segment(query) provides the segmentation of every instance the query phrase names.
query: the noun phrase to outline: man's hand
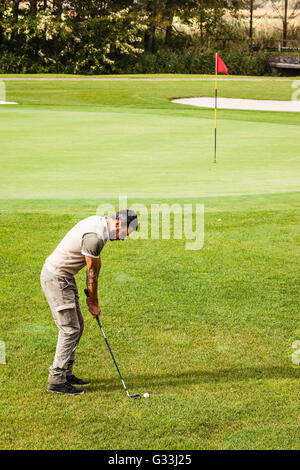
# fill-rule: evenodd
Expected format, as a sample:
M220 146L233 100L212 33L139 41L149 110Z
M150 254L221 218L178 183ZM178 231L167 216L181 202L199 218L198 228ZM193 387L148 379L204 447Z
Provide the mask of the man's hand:
M101 311L100 304L99 306L98 300L87 297L86 301L87 303L89 312L92 314L93 318L99 318Z

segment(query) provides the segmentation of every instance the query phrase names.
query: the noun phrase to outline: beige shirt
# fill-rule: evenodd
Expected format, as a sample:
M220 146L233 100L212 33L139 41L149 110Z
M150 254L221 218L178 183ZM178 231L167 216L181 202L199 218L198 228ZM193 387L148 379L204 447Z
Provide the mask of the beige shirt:
M92 216L82 220L78 223L69 231L50 256L45 260L45 266L53 275L60 276L72 277L86 265L85 256L99 258L102 249L109 237L108 229L105 217L96 216Z

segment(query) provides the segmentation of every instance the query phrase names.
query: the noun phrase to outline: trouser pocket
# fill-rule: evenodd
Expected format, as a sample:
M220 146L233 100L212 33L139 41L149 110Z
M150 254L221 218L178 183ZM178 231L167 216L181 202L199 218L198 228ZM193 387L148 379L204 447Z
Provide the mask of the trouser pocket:
M56 316L56 320L58 324L58 325L65 326L71 326L76 325L76 327L78 322L77 318L76 309L76 304L74 303L67 303L58 306L55 308Z

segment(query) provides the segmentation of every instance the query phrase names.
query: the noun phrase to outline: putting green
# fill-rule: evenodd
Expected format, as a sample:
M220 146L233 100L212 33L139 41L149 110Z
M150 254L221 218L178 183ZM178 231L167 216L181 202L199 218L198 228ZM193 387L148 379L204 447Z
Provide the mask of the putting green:
M67 198L106 197L112 194L123 194L144 196L181 197L203 195L277 192L298 190L299 186L299 127L291 124L254 122L220 119L218 133L218 164L213 165L213 120L208 118L174 115L170 113L154 115L141 112L93 112L15 108L4 108L0 111L1 141L0 161L2 170L1 177L0 197L62 197Z

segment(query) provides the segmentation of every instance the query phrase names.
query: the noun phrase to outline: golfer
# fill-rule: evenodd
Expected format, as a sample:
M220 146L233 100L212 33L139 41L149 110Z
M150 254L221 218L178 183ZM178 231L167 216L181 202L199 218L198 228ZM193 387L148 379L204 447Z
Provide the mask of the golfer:
M127 209L118 212L113 216L109 218L97 216L93 216L83 219L69 231L54 251L46 260L41 273L41 285L51 310L55 322L59 330L58 339L54 361L49 371L47 391L66 394L84 394L83 390L73 385L89 385L88 381L80 379L73 375L72 370L75 359L75 352L82 334L84 326L83 316L80 308L78 291L74 277L83 267L87 265L86 278L86 284L89 295L86 300L89 311L94 318L99 317L101 310L98 299L97 287L101 263L100 253L107 241L124 240L132 231L137 230L138 220L135 212Z

